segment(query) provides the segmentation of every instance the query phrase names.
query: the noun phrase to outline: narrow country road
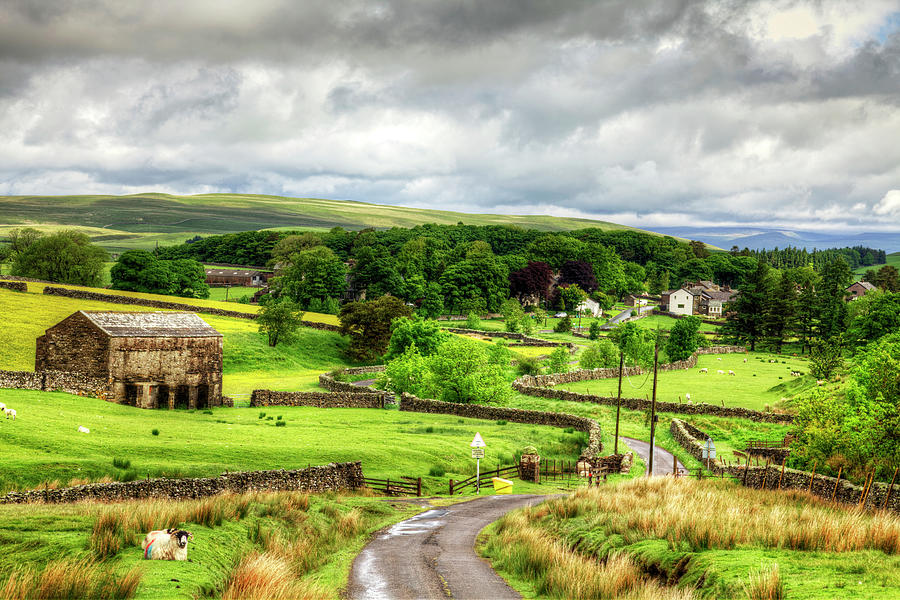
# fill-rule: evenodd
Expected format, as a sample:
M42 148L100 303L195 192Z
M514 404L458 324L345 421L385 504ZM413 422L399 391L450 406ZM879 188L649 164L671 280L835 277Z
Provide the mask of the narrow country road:
M519 594L509 587L474 550L475 538L483 528L512 510L543 501L548 497L534 495L508 495L485 497L447 507L432 509L397 524L379 533L363 550L353 563L346 595L349 599L383 600L392 599L505 599L520 598Z
M632 314L635 308L628 308L609 319L607 323L601 326L601 330L606 330L611 329L623 320L629 318Z
M361 380L352 382L352 385L362 387L368 387L372 385L376 382L376 379L367 379L365 380Z
M654 449L654 464L653 475L666 475L673 473L673 462L676 460L674 455L657 445ZM643 459L646 465L646 469L649 470L650 443L648 442L626 437L620 437L635 453ZM687 468L679 461L677 467L679 472L687 472Z

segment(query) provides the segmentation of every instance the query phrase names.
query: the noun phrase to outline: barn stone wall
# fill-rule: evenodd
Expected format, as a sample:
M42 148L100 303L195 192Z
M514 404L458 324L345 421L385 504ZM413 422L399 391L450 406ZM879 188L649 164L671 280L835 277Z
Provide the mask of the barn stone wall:
M255 390L251 393L250 407L277 406L306 406L320 408L383 408L385 401L384 394L370 391L366 388L357 388L357 393L337 392L285 392L265 390Z
M315 493L329 491L354 490L364 486L361 462L347 462L316 466L295 470L278 470L226 473L217 477L169 479L159 478L122 482L86 484L67 488L13 492L0 497L0 504L15 504L33 502L62 503L85 501L113 502L149 498L193 499L211 496L226 492L239 493L255 491L298 491Z
M445 331L465 335L476 335L494 338L501 338L511 340L517 340L521 346L533 346L550 347L563 346L572 349L576 346L569 342L555 342L528 336L521 333L511 332L489 331L461 328L445 328Z
M109 355L110 337L95 326L89 319L79 312L72 315L46 330L45 334L36 339L35 371L51 370L78 373L94 377L106 377L109 372L108 359Z

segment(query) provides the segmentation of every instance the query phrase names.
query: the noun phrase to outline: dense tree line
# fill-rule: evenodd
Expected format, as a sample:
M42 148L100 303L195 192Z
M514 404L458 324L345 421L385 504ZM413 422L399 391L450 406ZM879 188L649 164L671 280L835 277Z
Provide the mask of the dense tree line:
M886 263L886 252L882 250L860 246L808 251L804 248L798 248L790 247L782 249L762 250L746 250L739 252L736 246L732 248L732 254L744 254L763 260L769 265L779 269L812 266L817 272L840 257L853 269L863 266L869 266Z

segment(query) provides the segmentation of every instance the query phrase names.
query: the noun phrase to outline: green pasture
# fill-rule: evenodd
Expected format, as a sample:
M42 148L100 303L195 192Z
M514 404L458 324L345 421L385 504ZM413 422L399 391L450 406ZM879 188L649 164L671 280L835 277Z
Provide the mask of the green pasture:
M347 229L407 227L428 223L452 225L461 222L472 225L513 225L547 231L561 231L592 227L608 230L635 229L609 222L586 219L537 215L508 215L476 214L364 203L351 201L241 194L209 194L182 196L157 193L143 193L125 196L80 195L62 196L0 196L0 236L13 227L30 227L49 232L65 229L76 229L90 235L95 242L113 251L176 244L196 235L211 235L262 229L298 230L327 230L338 225Z
M886 256L887 262L883 264L879 264L870 266L863 266L853 270L854 275L856 275L858 280L868 270L877 270L886 264L894 267L900 269L900 252L894 252Z
M634 321L641 327L654 330L658 328L665 331L670 330L678 320L674 317L663 315L649 315ZM701 323L699 331L705 333L717 333L721 325L715 325L707 323Z
M230 304L236 300L244 296L252 297L260 288L256 287L242 286L233 286L229 288L223 287L210 287L210 294L208 300L213 301L225 302L227 297Z
M760 352L752 352L745 354L700 355L696 367L688 370L662 371L658 373L657 400L672 402L686 401L685 395L690 393L692 403L704 403L759 410L785 408L791 398L799 392L816 384L809 372L808 360L804 358ZM557 388L583 393L616 397L618 378L611 378L560 384ZM624 397L650 398L652 394L652 375L624 377L622 393ZM804 373L803 377L791 377L791 371ZM708 373L701 373L701 368L708 368ZM728 375L729 370L734 371L735 375ZM717 374L720 369L726 374Z
M361 460L366 475L374 477L422 476L430 493L440 493L449 478L461 479L475 473L468 444L479 431L488 446L482 468L513 464L524 445L535 445L548 459L575 460L585 442L584 434L556 428L375 409L321 409L302 407L220 408L204 411L145 410L74 395L24 390L0 390L0 400L19 412L16 421L0 420L0 453L5 467L0 472L0 490L35 488L50 481L65 486L71 479L124 479L160 476L213 476L225 471L300 468L310 465ZM114 457L129 458L132 466L125 470L112 466ZM429 476L434 467L444 470L447 476ZM78 433L78 426L88 427L90 434Z
M318 374L332 369L354 365L345 358L347 340L336 333L301 327L297 340L291 344L280 344L275 348L270 348L253 320L209 315L201 315L204 320L224 335L223 390L226 395L234 395L238 401L246 401L252 389L263 388L285 391L318 389ZM4 318L4 322L15 323L15 328L0 347L0 369L15 370L33 370L35 357L35 340L48 328L79 310L154 311L149 307L123 305L31 293L26 294L0 289L0 313ZM243 307L247 305L227 303L226 307ZM31 289L41 284L28 284Z

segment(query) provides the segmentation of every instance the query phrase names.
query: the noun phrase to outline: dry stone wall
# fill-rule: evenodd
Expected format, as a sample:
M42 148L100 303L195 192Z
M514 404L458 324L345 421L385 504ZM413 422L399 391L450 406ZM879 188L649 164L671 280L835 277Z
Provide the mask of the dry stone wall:
M476 335L494 338L500 338L519 341L516 345L550 347L563 346L572 349L576 346L569 342L555 342L529 336L521 333L511 332L489 331L461 328L446 328L445 331L465 335Z
M110 393L110 382L106 379L93 377L76 373L57 371L0 371L0 388L39 390L40 391L59 391L73 394L91 396L105 399Z
M206 314L255 320L257 315L253 313L229 310L183 303L163 301L112 294L105 294L83 290L48 286L44 288L43 294L113 303L133 305L175 310L183 310ZM316 329L330 331L337 331L341 329L336 325L307 321L301 321L302 326Z
M495 420L506 420L512 422L551 426L564 428L568 426L588 434L588 447L582 452L582 457L592 459L601 455L602 449L602 433L600 425L592 419L563 413L557 413L502 407L495 407L476 404L460 404L420 398L405 393L401 396L400 411L440 414L447 414L478 419Z
M67 488L13 492L0 497L0 504L14 504L32 502L64 503L90 500L94 501L111 502L149 498L193 499L212 496L225 492L241 493L253 491L299 491L315 493L329 491L352 490L363 487L363 475L360 461L316 466L295 470L276 470L227 473L212 478L152 479L122 482L86 484Z
M779 480L781 489L805 490L823 498L830 499L834 496L835 501L851 504L859 504L864 489L847 481L785 467L782 474L781 464L773 464L767 467L750 467L738 466L724 467L714 463L712 470L716 475L725 471L750 487L773 489L777 488ZM702 446L709 435L690 424L678 419L672 419L670 430L677 442L698 460L702 461ZM866 507L883 507L890 485L876 482L872 485L866 503ZM889 510L900 511L900 486L896 486L886 506Z
M3 288L19 292L27 292L27 283L20 281L0 281L0 288Z
M383 394L356 387L358 392L354 393L340 392L285 392L265 390L254 390L251 395L250 407L279 406L304 406L320 408L383 408L385 401Z

